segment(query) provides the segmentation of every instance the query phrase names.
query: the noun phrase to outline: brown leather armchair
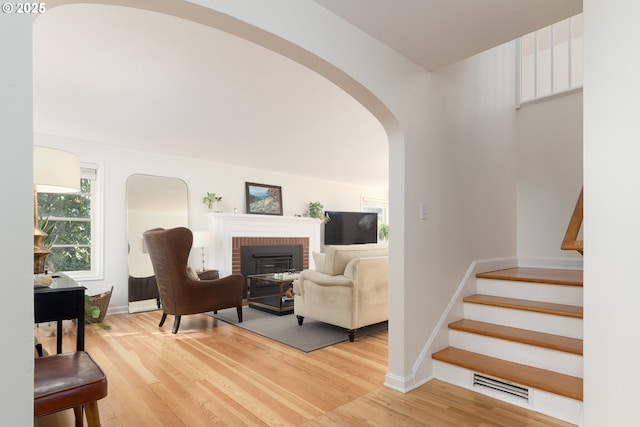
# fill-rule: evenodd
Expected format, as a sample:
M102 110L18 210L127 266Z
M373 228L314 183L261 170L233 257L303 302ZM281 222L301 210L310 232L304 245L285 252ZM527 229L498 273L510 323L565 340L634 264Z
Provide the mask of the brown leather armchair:
M236 307L239 321L242 322L242 296L244 280L242 275L236 274L213 280L195 280L190 278L187 272L187 263L193 240L192 232L187 228L179 227L167 230L160 228L145 231L143 235L151 260L162 305L163 313L159 326L162 327L168 314L175 315L172 333L177 333L182 315L202 313L210 311L216 312L220 309Z

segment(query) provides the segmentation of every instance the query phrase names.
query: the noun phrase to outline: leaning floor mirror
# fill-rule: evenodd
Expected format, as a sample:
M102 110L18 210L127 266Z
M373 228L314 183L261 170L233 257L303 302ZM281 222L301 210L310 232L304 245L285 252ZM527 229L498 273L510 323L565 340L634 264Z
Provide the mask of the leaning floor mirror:
M126 187L127 230L128 252L128 297L130 313L154 310L159 308L158 294L151 262L143 241L143 232L150 229L159 227L170 228L182 226L188 227L188 189L186 183L181 179L140 174L134 174L127 179Z

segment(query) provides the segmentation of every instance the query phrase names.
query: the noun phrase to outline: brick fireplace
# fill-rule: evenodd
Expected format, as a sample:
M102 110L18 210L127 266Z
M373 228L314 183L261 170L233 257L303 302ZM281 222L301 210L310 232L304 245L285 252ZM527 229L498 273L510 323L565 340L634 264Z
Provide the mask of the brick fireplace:
M309 237L232 237L232 274L241 273L241 248L245 246L278 246L301 245L303 249L302 258L303 270L309 267Z
M312 251L320 251L321 241L321 221L317 219L298 217L244 214L218 213L210 213L210 220L214 243L212 250L212 259L208 264L219 271L221 276L237 273L241 273L241 247L247 246L303 245L303 268L314 268L313 261L310 255Z

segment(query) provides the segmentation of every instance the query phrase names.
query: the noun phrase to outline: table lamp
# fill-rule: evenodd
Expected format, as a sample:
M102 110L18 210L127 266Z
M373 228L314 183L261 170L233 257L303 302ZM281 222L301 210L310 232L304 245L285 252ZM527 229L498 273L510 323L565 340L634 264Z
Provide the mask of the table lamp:
M212 242L212 234L207 231L194 231L193 234L193 242L192 247L197 248L201 248L201 252L202 268L200 271L205 271L205 248L211 246Z
M37 193L71 193L80 191L80 164L79 159L75 154L57 149L39 146L33 146L33 172L34 194L34 274L42 274L45 270L45 260L50 251L43 245L43 241L47 234L40 229L38 222L38 216Z

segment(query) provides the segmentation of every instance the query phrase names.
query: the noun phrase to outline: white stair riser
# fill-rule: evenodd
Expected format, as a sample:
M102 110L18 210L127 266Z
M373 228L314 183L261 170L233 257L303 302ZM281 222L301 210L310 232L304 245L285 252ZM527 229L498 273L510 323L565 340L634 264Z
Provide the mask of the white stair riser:
M494 391L485 387L473 386L473 371L464 368L439 361L434 360L434 378L477 392L493 397L506 402L551 416L572 424L579 424L583 406L583 402L535 389L529 389L529 401L511 396L511 395Z
M546 302L578 306L583 306L583 288L578 286L557 285L489 279L477 279L477 293L480 294Z
M450 330L450 346L512 362L583 378L583 356L570 353L534 346L456 330Z
M505 308L473 303L464 303L464 318L474 320L502 325L558 335L579 339L583 339L583 319L514 309Z

